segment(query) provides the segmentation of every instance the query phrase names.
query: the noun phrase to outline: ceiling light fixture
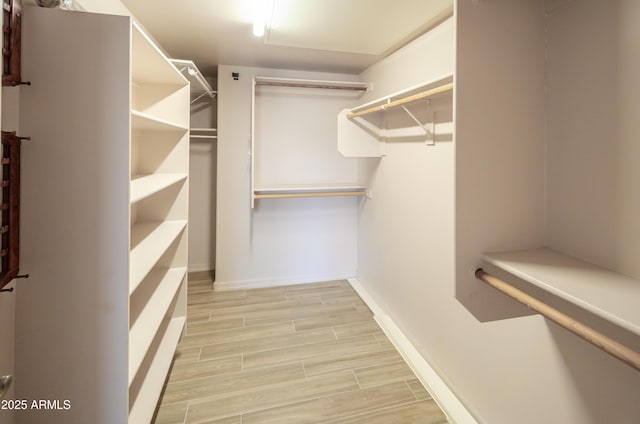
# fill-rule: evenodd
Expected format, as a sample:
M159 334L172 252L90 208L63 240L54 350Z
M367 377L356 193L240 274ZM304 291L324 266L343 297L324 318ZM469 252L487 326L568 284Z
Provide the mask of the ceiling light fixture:
M273 0L253 0L253 34L257 37L261 37L264 35L267 24L271 17L273 6Z

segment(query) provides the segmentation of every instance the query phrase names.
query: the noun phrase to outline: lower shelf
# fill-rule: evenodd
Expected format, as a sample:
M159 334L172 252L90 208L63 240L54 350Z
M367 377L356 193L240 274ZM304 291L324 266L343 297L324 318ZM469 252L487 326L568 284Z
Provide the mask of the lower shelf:
M635 334L640 336L640 281L571 257L547 248L541 248L512 252L488 253L483 255L482 259L484 263L505 271L587 311Z
M139 385L139 389L135 398L130 405L128 424L148 424L152 419L156 406L161 394L164 382L168 373L176 348L184 327L186 319L185 316L171 319L166 329L164 335L157 348L157 352L142 381Z
M131 299L131 320L135 319L130 327L129 338L129 385L132 383L155 336L160 328L173 300L178 292L186 274L186 268L176 268L172 269L153 270ZM148 289L143 293L139 293L141 288ZM145 302L141 306L133 303L138 302ZM153 293L146 293L152 289Z

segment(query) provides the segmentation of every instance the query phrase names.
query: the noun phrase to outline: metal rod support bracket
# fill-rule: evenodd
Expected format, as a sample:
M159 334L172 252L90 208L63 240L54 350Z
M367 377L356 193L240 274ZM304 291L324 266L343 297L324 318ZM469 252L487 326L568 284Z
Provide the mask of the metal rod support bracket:
M429 123L423 124L417 118L406 106L402 105L399 107L406 112L413 121L417 123L420 128L425 132L426 140L426 144L430 146L435 146L434 124L433 119Z

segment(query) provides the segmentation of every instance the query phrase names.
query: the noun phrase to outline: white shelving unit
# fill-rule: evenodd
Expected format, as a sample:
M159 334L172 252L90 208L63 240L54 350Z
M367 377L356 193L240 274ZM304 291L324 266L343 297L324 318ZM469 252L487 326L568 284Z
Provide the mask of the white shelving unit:
M131 18L28 7L25 20L29 21L24 48L25 73L34 84L21 101L21 122L34 141L24 155L25 209L24 259L34 284L22 299L21 308L32 315L20 321L24 331L23 392L49 399L64 397L75 407L67 413L29 416L29 423L84 422L146 424L150 423L186 318L186 287L189 155L189 83ZM46 352L48 362L58 366L42 366L26 352ZM60 60L72 56L78 60Z
M175 68L138 26L134 24L132 39L132 145L131 174L130 307L129 356L129 423L146 423L150 422L186 319L186 289L189 153L188 149L189 103L190 90L189 83ZM153 68L148 68L149 63L155 64ZM132 313L141 310L137 316Z

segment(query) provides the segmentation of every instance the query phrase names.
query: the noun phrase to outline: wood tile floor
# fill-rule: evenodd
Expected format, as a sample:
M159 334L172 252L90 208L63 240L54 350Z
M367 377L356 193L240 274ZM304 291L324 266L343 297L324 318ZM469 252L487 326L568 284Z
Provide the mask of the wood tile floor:
M213 292L210 279L189 282L188 311L186 332L181 341L155 419L155 424L201 423L216 424L246 424L263 423L286 424L322 423L343 424L426 424L447 423L446 418L372 318L371 312L346 281L340 281L239 291Z

